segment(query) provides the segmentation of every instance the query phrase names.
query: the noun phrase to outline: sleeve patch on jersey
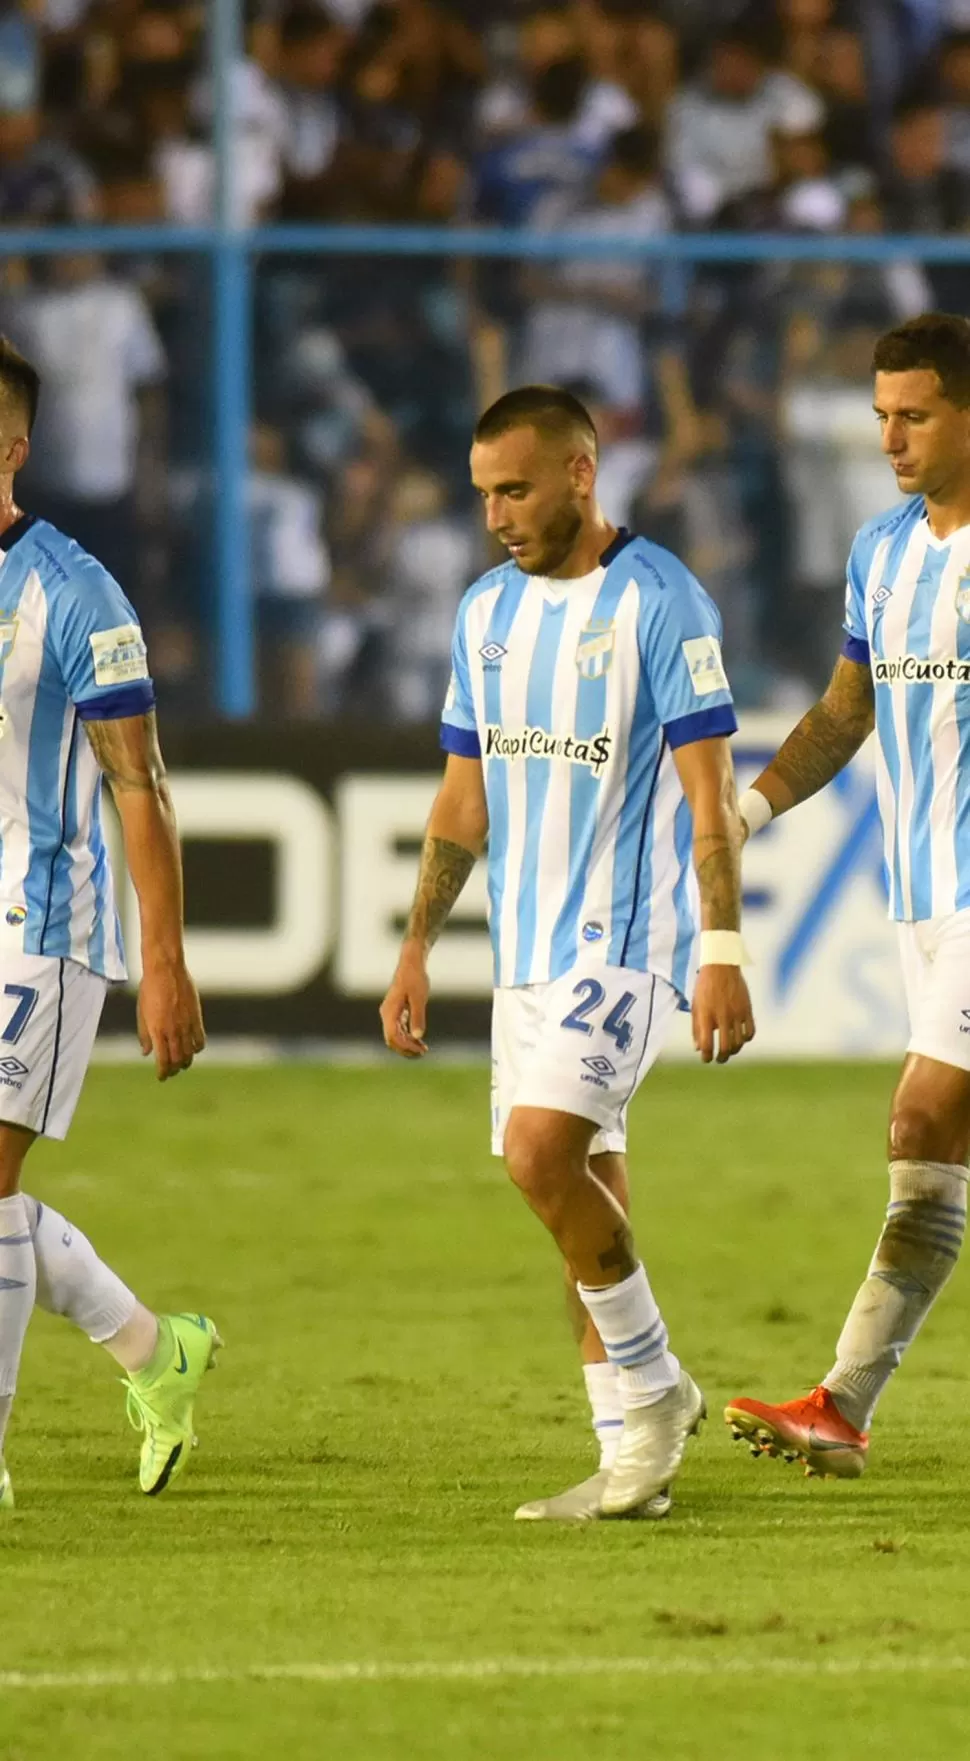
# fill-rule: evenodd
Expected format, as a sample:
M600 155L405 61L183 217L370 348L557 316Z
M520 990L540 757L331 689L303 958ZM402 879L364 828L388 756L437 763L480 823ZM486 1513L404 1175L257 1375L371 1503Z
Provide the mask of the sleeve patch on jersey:
M94 666L95 683L100 687L113 686L148 678L147 650L140 628L134 624L127 624L105 631L93 632L90 637Z
M728 680L723 667L720 644L716 636L706 635L684 641L681 645L695 695L702 696L729 689Z

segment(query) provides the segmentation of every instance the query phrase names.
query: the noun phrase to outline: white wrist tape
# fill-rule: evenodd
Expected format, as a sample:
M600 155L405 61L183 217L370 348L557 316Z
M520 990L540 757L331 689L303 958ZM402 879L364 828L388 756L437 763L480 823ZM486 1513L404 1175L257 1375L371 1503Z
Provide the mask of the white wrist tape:
M748 788L739 798L738 807L741 817L745 822L752 837L767 825L773 818L773 811L766 797L755 788Z
M727 965L740 967L746 963L741 933L736 931L710 930L700 932L700 954L699 963L701 967L711 965Z

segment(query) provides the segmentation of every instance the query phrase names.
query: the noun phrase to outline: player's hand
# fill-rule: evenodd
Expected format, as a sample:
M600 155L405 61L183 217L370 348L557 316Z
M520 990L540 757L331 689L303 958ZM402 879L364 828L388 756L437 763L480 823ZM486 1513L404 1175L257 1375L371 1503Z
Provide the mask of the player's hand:
M403 952L396 971L380 1009L380 1014L385 1042L390 1049L407 1058L420 1058L428 1051L425 1037L429 983L423 955L416 952Z
M693 1043L704 1062L724 1063L744 1048L754 1037L755 1029L750 998L746 982L739 967L728 965L708 965L701 968L697 978L692 1009Z
M200 1001L196 987L184 963L165 962L146 966L139 991L137 1010L138 1036L143 1056L154 1054L158 1079L164 1081L191 1066L194 1056L203 1050L206 1043Z

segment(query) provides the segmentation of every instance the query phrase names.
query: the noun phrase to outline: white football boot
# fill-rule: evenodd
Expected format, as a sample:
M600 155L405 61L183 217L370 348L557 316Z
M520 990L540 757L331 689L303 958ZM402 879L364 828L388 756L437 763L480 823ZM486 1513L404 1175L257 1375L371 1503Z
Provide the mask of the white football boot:
M616 1458L602 1493L599 1513L603 1518L641 1515L645 1506L663 1490L667 1490L681 1467L688 1439L698 1431L707 1413L703 1395L689 1375L682 1369L678 1382L657 1401L646 1407L627 1409Z
M546 1521L572 1523L595 1521L600 1517L602 1498L610 1478L610 1469L602 1469L590 1477L560 1494L522 1504L515 1512L515 1521ZM635 1515L650 1520L659 1520L667 1516L672 1502L668 1493L664 1490L651 1497Z

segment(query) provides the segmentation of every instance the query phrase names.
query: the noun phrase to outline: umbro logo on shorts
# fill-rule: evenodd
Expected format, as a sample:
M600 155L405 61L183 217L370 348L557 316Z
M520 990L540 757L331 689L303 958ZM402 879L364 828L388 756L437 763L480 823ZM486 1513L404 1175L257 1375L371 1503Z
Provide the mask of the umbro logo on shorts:
M8 1055L0 1059L0 1085L14 1087L19 1089L22 1085L22 1081L29 1073L28 1067L15 1057Z
M617 1074L615 1068L609 1059L601 1054L583 1058L582 1063L598 1077L612 1077Z

